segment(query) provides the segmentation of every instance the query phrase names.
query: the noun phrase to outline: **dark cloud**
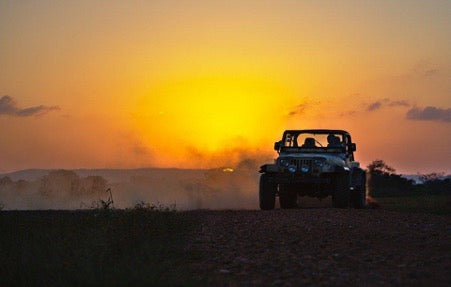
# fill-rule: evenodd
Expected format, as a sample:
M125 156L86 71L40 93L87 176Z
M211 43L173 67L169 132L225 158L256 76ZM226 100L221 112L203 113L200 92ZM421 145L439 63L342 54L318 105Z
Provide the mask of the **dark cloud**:
M391 107L399 107L397 106L405 107L409 107L411 106L410 103L404 100L391 100L387 98L386 98L379 100L369 104L367 107L367 111L373 111L378 110L386 106Z
M380 109L382 106L382 102L380 101L376 101L376 102L369 104L367 108L368 111L374 111Z
M302 114L307 108L307 104L303 103L305 104L300 104L298 105L292 110L287 114L290 116L294 116L300 114Z
M383 98L373 102L365 104L364 109L369 112L377 111L386 107L409 107L413 106L407 101L403 100L392 100L388 98ZM352 116L362 111L352 110L348 111L340 114L340 116ZM353 94L356 95L361 95L359 94Z
M349 110L351 111L344 112L340 114L340 117L351 116L353 116L357 114L359 112L355 110Z
M57 110L61 109L57 106L46 106L42 105L25 108L19 108L16 101L11 97L6 95L0 98L0 115L5 115L21 117L34 116L42 115L51 111Z
M409 110L406 115L407 119L415 120L419 120L438 121L451 122L451 108L446 109L429 106L424 108L420 108L414 107Z
M407 101L401 100L395 100L397 101L392 101L388 103L388 106L393 107L399 106L406 107L410 107L410 105Z

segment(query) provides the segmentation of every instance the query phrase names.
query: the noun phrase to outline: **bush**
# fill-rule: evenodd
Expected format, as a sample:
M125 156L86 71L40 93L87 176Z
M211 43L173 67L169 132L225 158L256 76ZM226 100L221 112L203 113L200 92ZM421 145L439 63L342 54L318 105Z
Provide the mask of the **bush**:
M139 210L137 211L145 210L163 212L175 212L176 210L176 205L174 204L167 206L164 205L160 203L154 204L147 203L143 201L138 201L133 208L133 210Z

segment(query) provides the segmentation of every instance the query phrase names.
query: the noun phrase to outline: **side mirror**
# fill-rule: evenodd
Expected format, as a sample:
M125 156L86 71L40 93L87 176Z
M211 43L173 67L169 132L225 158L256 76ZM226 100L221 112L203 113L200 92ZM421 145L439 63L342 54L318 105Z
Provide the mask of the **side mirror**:
M279 151L281 147L281 141L278 141L274 143L274 149L275 151Z
M356 151L356 144L355 143L352 143L348 144L348 149L351 153L352 152Z

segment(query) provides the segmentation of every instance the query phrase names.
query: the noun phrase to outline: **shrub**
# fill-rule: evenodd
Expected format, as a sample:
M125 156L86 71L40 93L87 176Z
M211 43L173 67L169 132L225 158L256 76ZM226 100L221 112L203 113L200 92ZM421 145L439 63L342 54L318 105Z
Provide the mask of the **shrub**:
M140 211L145 210L161 212L175 212L176 210L176 205L174 204L172 204L168 206L166 206L162 204L157 202L156 204L152 204L142 201L140 201L136 203L132 209Z

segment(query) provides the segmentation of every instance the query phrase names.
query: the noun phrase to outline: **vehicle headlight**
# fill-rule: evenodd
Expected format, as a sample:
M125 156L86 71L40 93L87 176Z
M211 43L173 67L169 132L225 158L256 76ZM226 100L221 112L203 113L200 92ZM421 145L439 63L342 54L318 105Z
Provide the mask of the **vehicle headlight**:
M315 166L322 167L325 163L325 161L321 159L315 159L314 162Z
M291 165L290 164L288 160L281 159L283 160L280 160L280 164L285 167L287 168Z
M292 165L289 165L288 167L288 171L292 173L295 173L297 169L296 166Z
M301 170L303 173L307 173L309 170L309 166L305 164L304 163L301 167Z

